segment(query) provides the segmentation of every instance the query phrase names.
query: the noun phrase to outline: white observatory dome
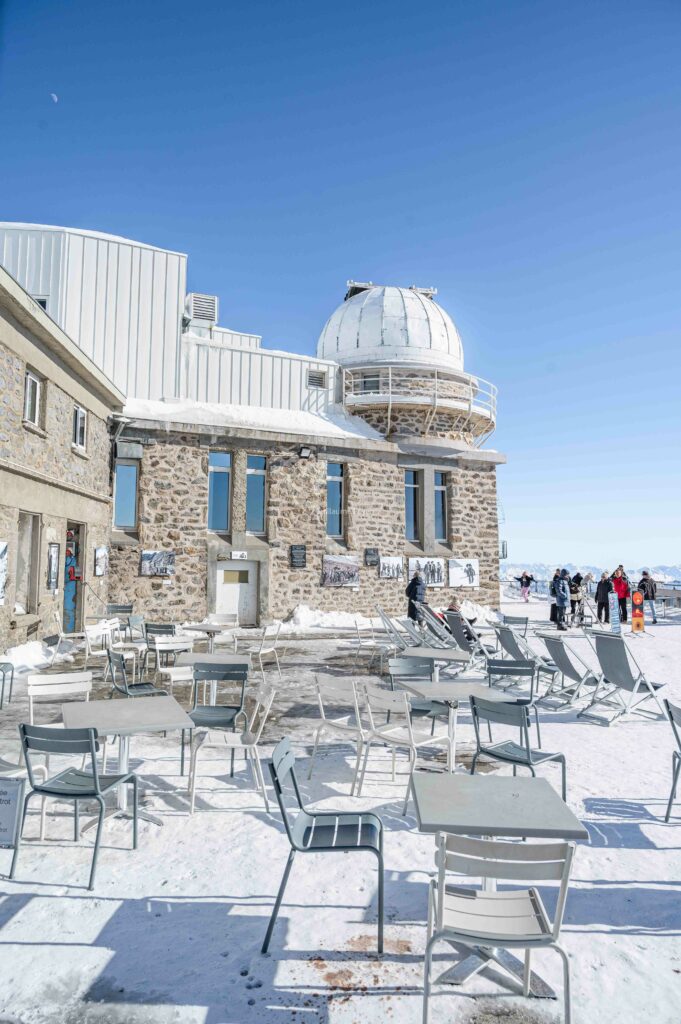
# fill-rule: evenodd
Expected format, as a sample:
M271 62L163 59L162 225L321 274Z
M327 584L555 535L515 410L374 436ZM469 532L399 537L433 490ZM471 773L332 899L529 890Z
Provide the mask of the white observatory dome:
M460 337L451 318L433 299L434 290L385 286L363 285L348 282L348 292L345 300L331 315L321 333L317 347L317 357L336 361L343 366L403 364L453 371L463 371L463 351Z

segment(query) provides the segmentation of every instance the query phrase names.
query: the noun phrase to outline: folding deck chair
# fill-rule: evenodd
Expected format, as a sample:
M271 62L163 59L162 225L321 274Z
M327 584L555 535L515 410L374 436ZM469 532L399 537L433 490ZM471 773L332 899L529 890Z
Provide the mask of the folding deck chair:
M531 660L535 662L536 670L539 676L549 676L548 689L551 691L555 677L560 671L557 665L551 661L543 658L532 649L526 639L520 636L508 625L499 624L493 626L502 650L511 658L516 661Z
M544 696L539 699L538 704L550 704L557 701L557 705L572 705L582 698L587 687L597 688L601 681L601 676L590 668L586 663L566 642L562 637L551 634L538 633L537 635L545 644L551 662L557 666L561 676L561 683L556 687L550 685Z
M588 705L580 711L578 717L588 717L601 724L609 725L621 717L641 709L641 704L650 699L654 700L660 712L664 717L665 711L658 695L664 684L649 681L636 662L623 637L616 634L592 631L588 636L593 639L594 647L602 674L601 681L596 688ZM609 720L605 715L593 714L591 709L598 706L614 709L615 713Z
M478 636L473 626L458 612L444 611L445 619L459 647L470 655L470 668L474 667L484 662L495 654L495 649L484 643Z

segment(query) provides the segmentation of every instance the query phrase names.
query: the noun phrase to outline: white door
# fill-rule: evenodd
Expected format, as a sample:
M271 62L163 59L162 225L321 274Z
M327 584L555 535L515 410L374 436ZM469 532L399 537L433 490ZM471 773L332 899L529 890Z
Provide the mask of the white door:
M238 620L241 625L256 625L257 616L258 562L235 560L217 563L216 605L215 612L221 614L238 614Z

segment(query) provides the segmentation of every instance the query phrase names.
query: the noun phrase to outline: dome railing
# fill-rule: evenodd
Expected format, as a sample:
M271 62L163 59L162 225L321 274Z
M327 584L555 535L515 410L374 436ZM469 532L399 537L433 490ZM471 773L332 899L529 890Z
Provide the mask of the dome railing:
M430 409L426 424L426 432L438 412L454 412L463 417L463 429L472 434L478 446L495 430L498 387L483 378L462 372L416 369L401 367L374 365L343 370L343 401L347 408L358 412L363 408L382 406L387 408L390 423L392 408L410 406Z

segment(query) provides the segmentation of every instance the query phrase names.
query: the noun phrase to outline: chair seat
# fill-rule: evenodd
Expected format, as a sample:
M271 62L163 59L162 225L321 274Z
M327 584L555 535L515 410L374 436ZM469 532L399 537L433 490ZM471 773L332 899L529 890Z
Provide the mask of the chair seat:
M375 730L372 737L379 741L395 745L408 747L412 745L407 728L399 726L392 727L388 725ZM448 733L437 732L433 735L429 732L422 732L412 729L412 739L415 747L432 745L449 739Z
M333 719L326 717L320 720L317 727L323 726L324 729L335 730L342 733L351 733L357 735L359 731L353 716L348 715L344 717L334 718Z
M237 712L241 709L237 707L224 707L207 705L198 707L189 712L189 716L197 727L220 728L232 728Z
M167 678L174 682L193 682L194 677L193 670L190 666L170 666L158 669L158 675L163 678Z
M512 942L526 938L534 941L551 938L551 926L535 889L490 892L455 886L447 886L443 910L443 928L478 941L486 939L502 946L506 940Z
M84 797L94 797L96 793L93 787L93 776L91 771L84 771L74 768L69 768L34 788L36 792L69 798ZM123 782L131 778L131 774L123 775L99 775L100 791L103 794L115 788Z
M337 814L311 815L303 813L296 821L296 839L299 845L307 849L342 849L363 848L380 849L381 825L375 815L349 814Z
M163 695L167 695L167 691L161 688L156 687L153 683L147 682L140 683L128 684L128 696L133 697L144 696Z
M224 738L225 744L229 747L239 749L256 746L256 737L254 733L246 731L242 733L225 733Z
M538 749L530 749L530 761L528 761L526 747L512 741L504 741L499 743L490 745L481 745L480 752L484 754L503 761L535 765L543 762L561 758L562 754L551 753Z

